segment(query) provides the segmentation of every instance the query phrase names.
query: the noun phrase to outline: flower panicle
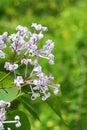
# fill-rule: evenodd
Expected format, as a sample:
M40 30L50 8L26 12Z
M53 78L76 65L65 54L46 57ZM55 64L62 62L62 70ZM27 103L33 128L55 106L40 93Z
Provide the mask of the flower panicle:
M7 45L4 43L7 43L10 48L10 50L15 56L22 57L17 61L13 60L13 62L7 61L5 62L4 67L6 70L11 72L14 76L13 82L16 87L20 90L23 88L21 87L28 85L32 94L31 95L31 99L34 100L38 97L41 97L42 100L45 100L51 96L50 88L51 89L53 89L53 92L55 95L58 94L59 90L59 84L53 84L54 77L51 74L47 76L43 71L42 67L39 62L39 59L43 59L41 58L48 60L49 64L54 64L54 55L52 52L52 51L54 47L54 43L52 40L48 39L42 47L43 48L39 48L39 42L44 36L44 32L48 31L47 27L40 25L42 24L32 23L31 27L34 29L34 32L29 31L28 28L20 25L17 26L16 29L17 32L12 34L8 36L8 34L6 31L4 34L0 36L0 58L4 58L5 56L4 51L3 53L2 49L6 48ZM19 69L20 71L21 65L25 71L18 73ZM30 71L30 66L32 66L32 71Z

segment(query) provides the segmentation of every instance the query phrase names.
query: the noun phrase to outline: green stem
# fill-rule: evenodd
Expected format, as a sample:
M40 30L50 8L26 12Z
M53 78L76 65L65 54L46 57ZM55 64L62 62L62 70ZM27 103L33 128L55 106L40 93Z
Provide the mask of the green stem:
M9 72L9 73L5 75L1 80L0 78L0 82L1 82L9 76L11 72Z

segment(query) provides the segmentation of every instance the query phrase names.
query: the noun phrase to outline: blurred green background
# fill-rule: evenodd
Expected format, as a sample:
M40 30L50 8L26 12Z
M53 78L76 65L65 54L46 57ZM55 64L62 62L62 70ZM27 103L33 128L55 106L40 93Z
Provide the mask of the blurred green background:
M43 66L45 71L47 72L51 72L55 77L55 82L60 82L61 86L62 99L60 103L61 105L61 112L64 119L67 124L68 122L68 126L63 123L52 110L45 105L43 103L39 108L40 112L39 113L42 123L41 124L38 120L34 120L31 116L32 130L81 130L87 130L87 1L85 0L0 0L0 34L1 34L6 31L10 34L15 31L16 26L20 24L21 25L26 26L30 29L30 25L34 22L39 23L48 27L48 31L45 35L45 37L42 41L42 45L46 39L52 39L55 43L55 47L53 52L55 56L55 64L51 66L46 62L48 61L41 61L42 66Z

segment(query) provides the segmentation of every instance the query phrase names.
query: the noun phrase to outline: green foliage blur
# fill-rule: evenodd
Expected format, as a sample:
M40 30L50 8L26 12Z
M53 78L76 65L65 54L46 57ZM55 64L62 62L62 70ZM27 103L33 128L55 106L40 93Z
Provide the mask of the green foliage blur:
M6 31L10 33L14 32L15 31L15 27L20 24L21 25L29 27L31 30L30 25L34 22L39 23L48 27L48 31L45 35L45 39L42 41L42 45L46 39L52 39L55 43L55 47L53 52L55 56L55 64L51 66L45 61L41 61L41 63L45 72L47 73L51 72L54 76L55 78L55 82L59 82L61 85L61 91L62 99L60 102L61 106L61 110L62 116L65 121L68 125L64 124L50 108L48 109L47 105L46 104L45 106L43 102L39 107L39 115L41 119L42 122L38 121L39 120L32 119L30 120L32 124L32 130L83 130L87 130L87 1L85 0L31 0L0 0L0 34L1 34Z

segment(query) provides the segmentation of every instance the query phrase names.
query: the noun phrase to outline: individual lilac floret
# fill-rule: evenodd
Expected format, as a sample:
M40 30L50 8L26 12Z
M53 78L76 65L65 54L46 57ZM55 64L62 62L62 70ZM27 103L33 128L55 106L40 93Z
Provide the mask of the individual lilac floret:
M22 50L24 50L25 41L23 35L22 37L18 31L16 34L11 34L13 35L9 36L10 40L10 44L9 42L10 46L11 50L12 48L12 52L14 52L14 53L19 55Z
M0 100L0 120L1 122L6 120L6 113L5 109L6 107L10 107L11 103L10 105L10 102L6 102L2 100Z
M14 71L18 68L18 64L14 63L12 64L9 62L5 62L4 68L7 70L12 71L14 74L15 79L16 77L16 71Z
M18 30L19 35L21 35L26 38L30 37L29 36L29 32L27 27L24 27L20 25L19 24L16 28L17 32Z
M5 58L5 54L1 49L0 52L0 58Z
M49 57L49 64L54 64L54 55L53 54L49 54L48 59Z
M21 89L21 85L24 84L24 80L23 80L22 76L18 76L16 77L18 78L14 79L14 84L19 88L17 89Z
M9 62L5 62L4 68L7 70L12 71L16 70L18 68L18 64L15 64L17 63L12 64Z
M8 36L8 34L9 33L5 32L1 35L0 36L0 40L2 40L4 42L9 42L10 40Z
M41 24L32 23L31 27L34 27L36 31L37 30L41 30L42 26Z
M54 93L55 95L58 94L60 86L60 84L57 84L55 88L54 89Z
M26 64L24 65L29 65L27 64L32 62L32 60L31 59L27 59L23 58L21 61L21 63Z
M10 105L10 102L6 102L2 100L0 100L0 108L10 107L11 103Z
M10 103L8 102L6 102L2 100L0 100L0 122L4 122L6 119L6 112L5 108L8 107L10 107ZM3 126L3 124L0 125ZM9 105L8 106L8 104L9 104Z
M6 49L6 46L2 40L0 38L0 50L4 49L5 47Z
M37 74L41 72L42 72L42 68L39 64L35 64L37 65L34 65L33 71L37 72Z
M52 51L54 47L54 42L51 41L53 40L47 40L46 43L47 44L43 46L40 50L36 50L35 55L40 58L43 58L49 60L49 64L54 64L54 54L53 56Z
M9 42L8 34L9 33L5 32L1 35L0 36L0 50L4 48L6 48L6 44L3 43L5 42Z
M45 27L40 24L32 23L31 27L34 27L36 31L37 30L38 32L38 30L41 31L48 31L47 27Z
M41 49L43 53L46 53L44 54L49 55L53 49L54 47L54 42L51 40L47 40L46 42L46 46L45 44L42 49Z
M30 42L34 44L38 42L39 40L43 38L43 34L41 33L38 34L34 33L31 35Z

